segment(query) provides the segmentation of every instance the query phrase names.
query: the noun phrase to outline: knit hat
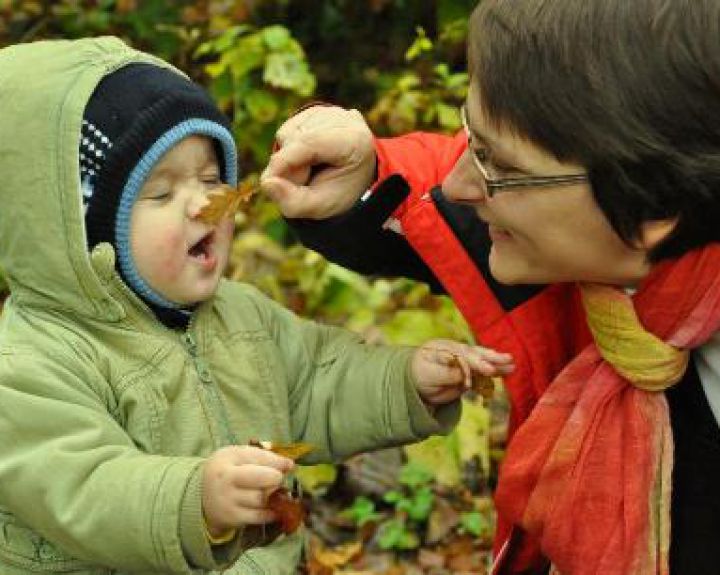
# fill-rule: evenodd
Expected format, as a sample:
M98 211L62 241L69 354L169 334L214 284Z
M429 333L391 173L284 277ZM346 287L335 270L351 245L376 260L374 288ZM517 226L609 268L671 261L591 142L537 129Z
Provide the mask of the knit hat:
M87 241L90 251L101 242L108 242L116 249L118 270L127 284L147 302L162 308L178 309L180 305L168 300L151 288L138 272L131 253L130 234L131 211L140 191L153 168L167 152L189 135L201 135L213 138L223 181L235 187L238 177L236 147L226 118L203 89L175 71L151 64L133 63L106 76L98 85L85 108L80 139L80 173Z

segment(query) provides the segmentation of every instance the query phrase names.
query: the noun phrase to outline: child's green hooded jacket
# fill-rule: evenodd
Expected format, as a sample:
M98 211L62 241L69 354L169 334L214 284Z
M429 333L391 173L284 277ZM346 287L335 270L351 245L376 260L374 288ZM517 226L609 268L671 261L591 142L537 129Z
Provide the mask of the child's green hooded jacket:
M439 420L428 415L408 377L408 350L364 346L352 334L300 320L247 285L223 281L215 298L200 307L185 334L165 328L117 276L112 247L100 243L89 257L86 248L79 188L78 145L83 109L101 77L133 60L162 63L130 49L116 39L104 38L70 42L45 42L0 49L0 263L13 291L0 320L0 574L13 575L43 572L83 574L136 573L200 573L233 565L228 573L292 573L299 556L301 536L282 537L267 547L242 552L261 538L260 528L241 529L236 541L211 549L205 538L201 512L200 471L204 458L220 447L254 438L278 441L306 441L318 447L308 461L339 459L360 451L416 440L444 429L458 416L457 403L440 410Z

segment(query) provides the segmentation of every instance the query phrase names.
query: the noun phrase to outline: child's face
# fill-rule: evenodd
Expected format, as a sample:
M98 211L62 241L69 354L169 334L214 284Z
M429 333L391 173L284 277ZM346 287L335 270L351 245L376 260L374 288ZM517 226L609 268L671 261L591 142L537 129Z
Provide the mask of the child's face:
M131 222L131 243L132 257L142 278L157 292L168 300L185 305L206 300L214 294L226 266L233 233L233 219L226 218L216 225L207 224L197 219L198 212L207 202L207 193L220 183L220 173L212 141L204 136L190 136L181 141L169 151L153 169L132 209Z

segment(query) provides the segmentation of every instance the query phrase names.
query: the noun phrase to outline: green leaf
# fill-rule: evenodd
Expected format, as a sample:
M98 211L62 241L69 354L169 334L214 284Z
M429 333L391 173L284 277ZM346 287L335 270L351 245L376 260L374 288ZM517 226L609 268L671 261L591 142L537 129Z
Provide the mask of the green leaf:
M418 522L423 522L427 520L432 510L435 498L434 494L429 486L425 486L417 491L414 495L408 502L409 503L404 510L408 512L408 517L412 520Z
M273 26L269 26L262 31L262 36L265 43L270 50L274 51L278 51L288 47L291 37L289 31L284 26L277 25Z
M230 107L233 101L234 95L234 85L230 74L224 73L220 73L210 85L209 89L218 106L222 109L226 109Z
M403 494L396 490L390 490L383 495L383 500L388 503L394 504L402 500L404 496Z
M302 485L303 490L313 495L320 495L326 492L329 487L334 483L337 477L337 470L335 466L331 464L320 464L309 466L299 466L293 471Z
M263 79L268 84L277 88L281 88L293 91L301 95L307 95L313 91L315 86L315 80L308 70L307 62L303 60L301 56L289 53L272 53L267 57L264 70Z
M420 543L418 535L407 528L404 522L400 519L394 519L385 523L380 527L378 541L380 548L387 550L392 549L405 550L418 548Z
M250 26L246 25L238 25L225 30L220 36L215 39L201 43L195 51L193 55L196 59L214 53L223 53L229 51L235 44L239 36L250 30Z
M489 437L490 423L490 411L483 405L482 398L476 401L464 400L461 419L453 433L457 435L460 462L467 462L478 458L485 472L489 474L490 462L490 441Z
M276 119L279 109L276 99L269 93L264 90L258 89L250 92L246 97L244 103L252 118L257 121L266 124Z
M408 61L412 61L422 54L433 50L433 43L426 35L425 30L421 27L417 27L417 37L405 53L405 59Z
M442 330L436 321L436 319L428 310L419 310L406 309L404 310L399 310L393 317L382 329L388 341L391 343L399 345L416 345L433 338L438 337L442 334Z
M230 58L230 70L235 78L241 78L253 71L262 69L265 63L266 55L266 51L260 37L256 34L244 38L237 44L235 48L224 54Z
M460 128L461 124L461 120L459 110L456 106L451 106L441 102L437 102L436 107L437 115L439 124L442 128L450 131L454 131Z
M432 436L421 442L406 446L405 451L409 462L433 470L434 478L438 484L449 487L455 487L461 484L461 469L457 455L454 450L453 436Z
M363 496L357 496L352 506L342 511L340 515L355 522L356 525L361 526L371 521L378 521L382 516L381 514L376 512L375 503L367 497Z
M238 38L239 37L247 32L252 28L248 25L241 24L230 28L221 34L214 43L214 50L221 53L231 50L236 43Z
M491 524L483 514L477 511L461 513L459 529L461 533L467 533L476 537L488 533L491 528Z
M414 462L409 462L402 467L398 480L401 484L413 489L418 488L432 482L435 474L422 465Z

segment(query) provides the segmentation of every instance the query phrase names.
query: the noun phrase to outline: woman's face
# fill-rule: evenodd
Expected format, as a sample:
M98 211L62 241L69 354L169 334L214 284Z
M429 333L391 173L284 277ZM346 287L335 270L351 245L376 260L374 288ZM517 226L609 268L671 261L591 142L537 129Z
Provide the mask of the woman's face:
M498 281L508 284L545 283L571 281L586 281L622 285L636 285L649 271L646 255L648 246L632 247L624 243L614 231L595 201L587 182L536 187L519 187L496 192L492 198L488 197L483 175L473 160L471 147L487 151L482 165L491 166L492 175L511 178L584 174L583 166L560 162L548 152L511 131L493 126L484 114L480 99L471 88L466 108L467 125L472 143L443 183L444 194L453 201L472 205L480 218L488 224L492 245L489 258L491 272Z

